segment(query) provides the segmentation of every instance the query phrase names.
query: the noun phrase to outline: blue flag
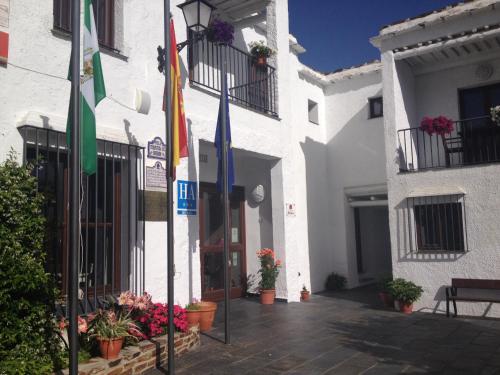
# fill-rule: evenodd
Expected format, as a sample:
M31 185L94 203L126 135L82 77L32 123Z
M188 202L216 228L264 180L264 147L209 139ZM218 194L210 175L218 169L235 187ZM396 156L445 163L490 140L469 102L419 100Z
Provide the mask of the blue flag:
M215 139L215 144L218 162L217 179L217 192L223 192L223 162L222 119L222 97L221 95L217 124ZM221 94L226 96L226 109L225 107L226 115L226 140L228 145L227 162L228 167L227 171L228 185L228 190L231 194L234 183L234 176L233 155L231 139L230 121L229 114L229 104L228 95L227 91Z

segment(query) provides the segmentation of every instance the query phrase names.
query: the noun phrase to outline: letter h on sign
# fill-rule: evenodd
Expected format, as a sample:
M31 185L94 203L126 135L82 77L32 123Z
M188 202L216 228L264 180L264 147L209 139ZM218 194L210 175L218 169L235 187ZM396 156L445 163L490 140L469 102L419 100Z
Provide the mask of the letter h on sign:
M178 180L177 185L177 195L178 207L177 211L178 215L196 215L197 211L197 186L196 182L190 181L186 181Z

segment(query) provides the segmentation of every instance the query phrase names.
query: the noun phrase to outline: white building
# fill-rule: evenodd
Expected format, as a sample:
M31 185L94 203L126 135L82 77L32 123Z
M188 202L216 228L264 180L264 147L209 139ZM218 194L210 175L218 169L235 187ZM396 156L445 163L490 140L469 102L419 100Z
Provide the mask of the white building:
M375 62L329 74L318 73L300 63L298 57L305 50L289 32L287 1L275 0L209 1L217 7L217 15L235 25L235 43L228 50L229 85L231 98L230 115L235 162L236 188L231 200L231 247L233 298L246 292L246 278L259 270L255 250L272 246L284 263L277 285L277 297L298 302L303 284L314 292L323 290L328 273L346 275L349 288L371 283L392 272L423 285L426 293L419 307L439 310L443 287L454 276L495 278L496 247L500 239L495 228L496 166L489 164L460 168L464 157L451 150L447 160L441 143L432 143L441 156L440 160L428 159L410 137L402 142L400 129L418 127L421 117L442 115L461 120L456 89L494 84L500 80L498 27L493 27L499 14L492 1L479 0L385 28L373 41L381 50L383 63ZM166 250L165 193L160 176L166 162L149 151L148 143L164 141L163 76L157 71L156 48L163 40L161 0L98 1L98 20L103 68L108 97L97 107L99 170L97 177L83 178L81 283L85 304L93 304L98 296L128 289L151 292L155 299L166 300ZM52 228L48 239L49 265L65 290L67 173L65 130L70 84L66 79L70 52L67 0L48 2L21 0L10 3L8 30L10 37L8 65L0 66L0 151L3 160L11 146L26 161L42 156L37 172L41 189L50 197L47 212ZM196 216L175 215L175 300L185 305L192 297L214 299L222 297L221 238L221 210L215 187L217 162L213 145L219 102L219 66L216 57L217 48L205 39L181 50L181 64L190 153L177 170L177 180L196 182L198 195ZM464 236L460 237L460 251L434 251L415 241L415 200L428 195L453 195L461 202ZM264 67L255 65L247 51L249 42L263 40L277 52ZM136 112L136 89L151 95L151 109L147 115ZM181 10L172 7L178 42L188 39ZM260 202L252 192L262 185L265 198ZM448 167L416 173L425 167Z
M431 311L444 311L444 288L455 278L496 279L500 278L499 261L500 232L496 223L500 213L499 178L498 156L499 128L490 121L490 107L500 104L500 9L498 1L478 0L462 4L384 28L372 41L381 50L383 69L385 134L393 272L395 276L407 278L423 286L426 293L416 307ZM435 134L430 136L418 129L421 120L427 116L433 117L441 115L456 120L453 132L442 137ZM459 306L461 313L498 315L498 306L486 304Z

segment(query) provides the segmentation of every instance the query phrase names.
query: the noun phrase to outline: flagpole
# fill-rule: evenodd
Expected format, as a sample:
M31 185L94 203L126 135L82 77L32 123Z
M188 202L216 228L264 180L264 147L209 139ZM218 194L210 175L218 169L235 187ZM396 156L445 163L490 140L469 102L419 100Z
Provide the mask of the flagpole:
M228 195L228 156L227 133L227 107L228 105L226 67L226 46L222 44L221 49L221 85L221 104L222 108L221 115L221 125L223 154L222 152L223 172L222 176L223 184L223 223L224 229L223 233L224 239L223 260L224 268L224 292L225 312L224 316L225 338L225 344L230 344L230 324L229 320L230 308L230 285L229 254L228 215L229 208Z
M173 168L172 135L172 106L171 77L171 48L176 48L176 46L170 46L170 0L164 0L164 27L165 63L164 71L165 77L165 110L166 134L167 180L167 272L168 294L168 342L167 346L168 356L168 375L174 375L175 371L174 360L174 308L174 252L173 221L173 178L172 174Z
M78 256L80 244L80 238L79 234L80 230L79 216L80 198L80 91L80 0L73 0L71 17L72 23L71 81L71 96L72 106L71 110L72 118L70 164L70 228L69 251L69 271L68 290L69 324L69 371L70 375L78 375L78 334L77 325L78 303Z

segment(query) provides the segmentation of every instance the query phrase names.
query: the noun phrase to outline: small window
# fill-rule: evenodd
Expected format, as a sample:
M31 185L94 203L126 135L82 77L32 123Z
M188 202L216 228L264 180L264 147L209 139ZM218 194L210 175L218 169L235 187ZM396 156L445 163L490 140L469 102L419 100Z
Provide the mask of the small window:
M383 115L383 98L381 97L377 97L375 98L370 98L369 101L369 118L375 118L382 117Z
M444 196L413 198L414 234L414 240L417 251L446 251L461 252L467 250L467 243L464 229L466 223L463 196L459 195L452 195L448 196Z
M308 116L309 122L316 124L319 124L319 118L318 107L318 103L315 102L309 99L308 102Z
M114 49L114 0L92 0L93 8L98 37L99 44L110 49ZM54 28L70 34L72 30L71 19L72 0L53 0Z

